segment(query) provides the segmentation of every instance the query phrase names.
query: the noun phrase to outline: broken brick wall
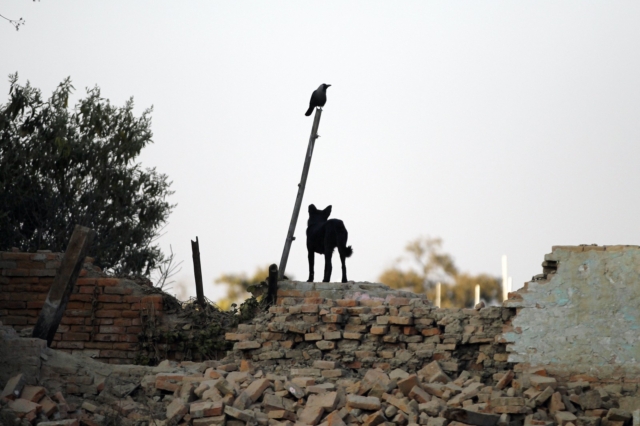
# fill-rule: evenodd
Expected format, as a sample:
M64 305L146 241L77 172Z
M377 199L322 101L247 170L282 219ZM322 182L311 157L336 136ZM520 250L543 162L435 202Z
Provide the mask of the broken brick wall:
M155 316L162 316L163 304L161 294L150 294L148 289L130 280L105 276L99 269L91 264L91 259L87 257L70 299L51 347L71 353L83 353L103 362L122 364L132 364L136 356L138 335L141 331L142 315L152 310ZM0 252L0 322L11 326L18 331L32 328L36 322L62 258L62 253L41 252L35 253L13 252Z
M592 246L554 246L551 253L544 256L543 274L538 275L522 289L512 294L503 306L517 308L517 314L513 320L513 329L503 335L508 342L509 360L522 366L543 367L553 376L568 378L580 374L585 380L605 382L637 382L640 376L640 246Z
M499 337L508 325L515 310L501 307L489 307L481 309L438 309L423 297L410 293L400 293L380 284L362 283L316 283L284 282L278 287L278 304L249 324L240 324L236 333L226 333L227 340L237 341L233 350L238 359L247 359L264 364L301 368L308 376L339 377L348 370L379 367L386 371L400 367L409 371L417 371L426 363L437 360L445 371L455 374L465 370L476 372L486 379L499 372L509 369L505 345ZM317 360L328 360L336 363L337 369L320 371L316 368L307 368ZM409 297L397 297L401 294Z

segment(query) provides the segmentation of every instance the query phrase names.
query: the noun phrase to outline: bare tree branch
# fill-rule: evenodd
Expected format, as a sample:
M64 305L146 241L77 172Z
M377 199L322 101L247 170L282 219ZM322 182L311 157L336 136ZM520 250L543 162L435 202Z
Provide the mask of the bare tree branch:
M19 30L20 26L24 25L25 24L25 20L22 18L17 19L19 20L14 20L6 17L0 14L0 18L2 18L6 20L12 25L14 26L16 30Z

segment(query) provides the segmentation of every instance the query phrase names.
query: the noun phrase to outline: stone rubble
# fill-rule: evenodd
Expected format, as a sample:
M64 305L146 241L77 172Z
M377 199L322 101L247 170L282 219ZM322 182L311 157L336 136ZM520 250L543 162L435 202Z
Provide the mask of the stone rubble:
M25 384L21 374L14 376L4 387L0 401L0 425L91 426L108 424L150 426L191 425L195 426L228 425L294 426L298 425L327 426L425 425L430 426L637 426L640 419L636 386L631 384L595 387L580 378L565 384L558 383L542 369L514 374L512 370L495 374L488 383L483 383L480 375L464 370L455 377L448 375L437 361L430 362L413 375L400 367L387 372L379 368L366 369L349 377L297 376L291 374L266 372L259 364L247 360L237 363L226 360L199 363L166 361L150 369L132 392L123 399L101 394L87 398L73 397L74 402L68 402L60 392L53 394L43 387ZM323 371L335 366L333 362L318 360L305 373L310 373L314 368Z
M589 375L553 377L544 369L510 361L503 333L521 333L511 322L515 308L478 306L474 309L437 309L423 298L358 295L359 299L348 299L341 293L331 300L334 290L314 282L314 288L279 290L278 304L224 337L235 345L224 359L199 362L166 360L155 366L114 366L48 349L37 339L22 339L12 330L0 330L0 373L4 386L0 394L0 425L155 426L191 425L268 426L392 426L640 426L640 402L637 381L613 378L614 383L604 383ZM26 360L13 358L17 349Z

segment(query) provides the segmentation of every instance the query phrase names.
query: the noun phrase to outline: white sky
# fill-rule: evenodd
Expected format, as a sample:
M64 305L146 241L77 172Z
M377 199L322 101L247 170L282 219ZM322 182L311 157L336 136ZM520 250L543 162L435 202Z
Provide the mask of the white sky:
M541 270L540 263L553 244L638 244L640 240L639 164L640 64L640 3L631 1L391 2L102 1L15 0L0 2L0 15L27 20L18 33L7 22L0 22L0 104L8 100L8 74L18 71L22 85L28 80L48 97L58 83L70 75L79 97L87 86L99 85L103 96L119 106L133 95L139 112L153 104L154 144L144 150L141 162L169 175L176 193L170 200L178 205L160 242L167 252L170 244L184 264L179 277L194 295L190 240L199 236L206 296L215 299L222 293L211 283L220 273L253 272L257 266L279 263L299 180L313 118L304 116L311 92L321 83L332 84L323 116L287 272L304 281L307 277L305 234L308 204L333 205L333 216L345 221L355 253L347 262L349 279L371 282L402 253L406 242L422 235L440 236L462 270L501 275L501 256L506 253L515 289ZM316 255L316 278L322 277L323 259ZM339 258L335 253L333 281L339 280Z

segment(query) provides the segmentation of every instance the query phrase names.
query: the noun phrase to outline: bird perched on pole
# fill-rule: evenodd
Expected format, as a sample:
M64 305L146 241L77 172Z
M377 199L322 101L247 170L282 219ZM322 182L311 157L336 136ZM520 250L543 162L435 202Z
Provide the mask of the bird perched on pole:
M323 107L326 102L326 92L327 88L331 86L330 84L321 84L312 94L311 96L309 108L305 114L305 116L310 116L314 108L319 107Z

